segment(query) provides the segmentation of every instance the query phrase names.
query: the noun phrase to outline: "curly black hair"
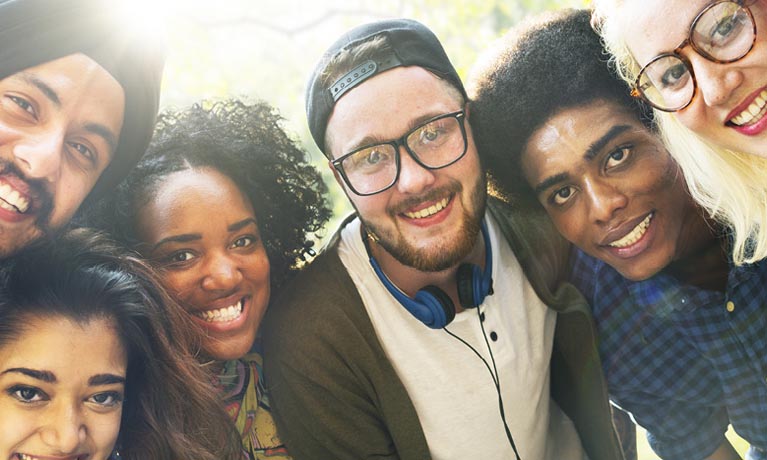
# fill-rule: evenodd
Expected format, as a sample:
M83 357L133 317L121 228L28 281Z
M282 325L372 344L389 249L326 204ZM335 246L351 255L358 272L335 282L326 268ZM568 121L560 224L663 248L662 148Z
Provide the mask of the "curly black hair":
M319 172L308 162L306 153L281 127L282 119L275 109L264 102L249 104L235 98L211 103L202 102L179 111L169 110L160 115L153 140L145 156L118 187L115 195L89 212L85 220L87 224L107 229L116 239L137 250L141 242L137 232L138 213L148 202L167 176L178 171L207 167L215 169L231 179L248 198L253 206L271 265L271 283L273 288L280 286L311 250L310 235L321 230L331 214L325 199L326 187Z
M651 110L639 101L631 97L629 88L617 75L599 38L590 25L591 11L567 9L536 16L510 30L473 65L467 84L470 101L472 127L479 154L487 168L493 184L510 200L519 205L538 206L536 197L524 176L520 165L521 155L530 137L550 118L565 109L580 106L599 99L617 103L631 111L647 128L652 128Z

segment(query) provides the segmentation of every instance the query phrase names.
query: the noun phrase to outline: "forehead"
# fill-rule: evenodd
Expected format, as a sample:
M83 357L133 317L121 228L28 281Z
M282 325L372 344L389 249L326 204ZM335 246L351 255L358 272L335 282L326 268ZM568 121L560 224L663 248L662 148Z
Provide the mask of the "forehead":
M62 105L73 104L89 93L95 86L111 94L107 95L118 100L124 100L124 91L121 85L106 69L89 57L80 53L70 55L42 63L10 75L7 79L36 86L50 97L55 97L46 91L50 89L55 90ZM50 87L42 89L41 84Z
M230 225L225 216L233 215L245 217L253 215L253 208L248 198L238 187L232 179L217 170L208 168L178 171L160 179L160 183L147 203L139 212L139 227L148 239L160 239L163 234L171 232L199 232L200 228L189 229L190 225L211 227L211 212L215 209L223 222Z
M93 318L83 323L79 323L58 315L51 316L32 316L24 322L25 326L20 336L14 341L0 348L0 370L21 367L50 370L60 378L71 376L90 376L98 373L124 371L127 366L127 355L112 321L105 318ZM80 359L87 354L88 360Z
M711 3L709 0L646 0L642 2L625 1L618 11L620 26L629 48L634 57L640 65L644 65L660 53L673 51L688 35L693 20L704 7Z
M632 112L616 102L599 100L585 105L564 109L552 116L540 127L531 136L523 152L522 160L526 171L535 172L537 176L544 176L550 170L557 170L553 173L563 172L588 160L583 155L616 126L630 126L633 131L639 130L646 134L646 129Z
M375 139L379 141L386 141L400 137L409 129L413 127L413 121L461 109L460 92L445 81L423 68L411 66L394 68L367 80L344 95L336 104L329 120L326 132L332 151L331 156L336 157L357 147L366 139Z

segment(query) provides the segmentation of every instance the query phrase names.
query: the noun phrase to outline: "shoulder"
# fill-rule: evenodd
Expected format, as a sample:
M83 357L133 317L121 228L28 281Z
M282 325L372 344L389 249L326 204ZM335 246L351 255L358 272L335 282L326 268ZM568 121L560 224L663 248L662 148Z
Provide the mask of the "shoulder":
M376 336L364 305L355 285L338 255L338 239L334 237L312 263L281 289L270 305L261 328L263 339L263 349L267 363L273 359L288 360L320 355L324 356L358 354L363 344Z
M555 291L565 278L571 244L561 236L544 210L525 208L517 209L512 205L492 197L488 198L488 212L495 219L503 236L507 241L524 271L526 276L542 300L547 303L550 297L549 293Z

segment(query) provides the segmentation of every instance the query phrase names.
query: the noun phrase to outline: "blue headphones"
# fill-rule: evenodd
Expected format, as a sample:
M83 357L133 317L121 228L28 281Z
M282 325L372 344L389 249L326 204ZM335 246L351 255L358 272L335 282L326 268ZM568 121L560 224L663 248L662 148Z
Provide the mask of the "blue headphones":
M415 317L429 327L435 329L441 329L448 325L455 317L455 307L449 295L439 288L433 285L426 286L419 290L412 299L394 285L384 273L370 251L366 237L363 238L371 265L379 278L386 288L395 298L404 307ZM477 265L466 263L459 265L456 276L458 295L462 307L466 309L475 308L482 304L486 296L493 294L492 283L492 251L486 226L483 219L481 229L485 245L485 267L484 271Z

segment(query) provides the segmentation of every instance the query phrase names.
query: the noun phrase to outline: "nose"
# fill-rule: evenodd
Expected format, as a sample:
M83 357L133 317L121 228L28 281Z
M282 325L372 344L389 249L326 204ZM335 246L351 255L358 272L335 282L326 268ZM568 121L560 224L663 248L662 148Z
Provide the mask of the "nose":
M48 419L48 424L41 432L42 441L52 450L57 454L68 455L76 452L81 444L85 443L87 439L87 429L82 415L76 405L65 403L54 405L53 412Z
M242 273L237 265L228 254L211 254L209 262L206 265L206 271L202 283L203 289L211 291L224 291L231 290L238 286L243 278Z
M404 146L400 146L400 169L397 187L400 192L408 194L416 194L421 192L433 184L435 180L434 170L430 170L422 166L416 162Z
M695 74L696 84L704 101L707 106L712 107L720 106L730 101L731 96L736 88L742 83L742 74L737 67L737 63L721 64L710 61L694 53L690 53L689 59Z
M605 181L595 180L585 180L584 192L587 198L589 209L588 209L590 221L600 225L609 223L615 216L618 211L625 208L628 202L627 196L614 184Z
M28 177L49 180L58 173L60 166L64 143L64 136L62 130L47 130L46 132L28 136L20 140L13 148L13 153L17 164Z

